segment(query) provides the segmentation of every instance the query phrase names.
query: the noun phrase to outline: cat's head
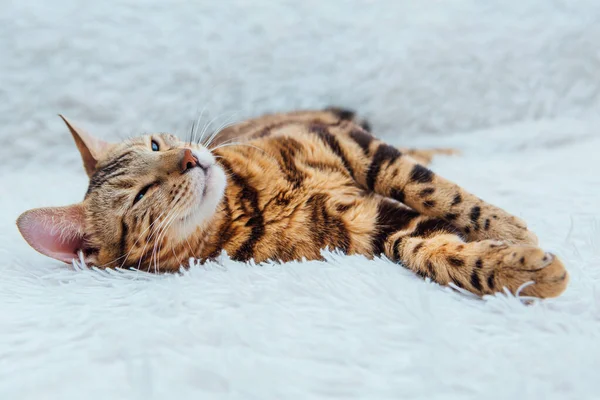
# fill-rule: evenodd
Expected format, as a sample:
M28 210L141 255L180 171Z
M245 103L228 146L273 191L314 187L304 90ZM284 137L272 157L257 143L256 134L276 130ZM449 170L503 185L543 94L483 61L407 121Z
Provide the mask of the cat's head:
M88 189L83 202L68 206L35 209L24 212L17 220L18 227L25 240L38 252L58 260L69 263L82 251L86 264L104 267L118 267L122 265L144 267L150 263L149 255L154 250L154 244L171 247L179 245L195 232L203 230L210 223L223 196L226 183L225 174L209 150L200 145L182 141L175 136L167 134L146 135L118 143L109 143L93 137L63 118L75 140L90 180Z

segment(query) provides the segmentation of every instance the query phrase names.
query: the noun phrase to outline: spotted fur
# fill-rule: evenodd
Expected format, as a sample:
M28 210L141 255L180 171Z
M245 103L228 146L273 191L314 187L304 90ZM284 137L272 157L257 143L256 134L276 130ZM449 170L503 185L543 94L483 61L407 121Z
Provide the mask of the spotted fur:
M434 154L452 152L448 150L423 150L395 148L372 136L367 122L357 121L354 112L337 108L269 115L239 123L220 132L208 148L191 141L186 143L171 135L145 136L107 147L89 163L90 183L82 208L84 216L84 239L81 246L88 262L101 267L132 267L150 271L176 271L192 257L203 261L214 258L225 251L235 260L246 261L321 259L321 248L339 249L347 254L361 254L368 257L385 256L400 263L417 274L444 285L452 284L479 295L490 294L506 288L515 294L522 287L522 294L543 297L558 296L565 288L569 277L559 259L537 247L537 240L521 220L467 192L426 167ZM186 149L192 149L201 168L191 168L185 163ZM160 152L151 151L152 140L160 142ZM139 202L134 201L141 190L147 190Z

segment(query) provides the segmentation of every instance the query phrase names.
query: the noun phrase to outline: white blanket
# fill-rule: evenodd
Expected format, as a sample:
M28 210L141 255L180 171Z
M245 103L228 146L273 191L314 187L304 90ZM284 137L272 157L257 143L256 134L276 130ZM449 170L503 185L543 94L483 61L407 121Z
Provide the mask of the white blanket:
M0 399L188 399L211 398L243 399L390 398L454 399L459 398L600 399L600 165L598 154L600 147L600 2L562 0L417 2L413 1L197 2L184 1L54 2L32 0L3 5L0 22ZM503 294L479 300L422 280L393 262L326 253L327 261L254 266L228 260L193 268L183 274L156 276L132 272L77 270L37 255L19 235L13 221L23 210L80 201L87 186L72 139L55 114L61 112L99 136L115 138L146 131L176 131L184 135L187 122L205 108L204 121L220 117L212 126L267 111L328 105L353 106L370 118L376 132L397 145L452 146L463 149L463 156L438 158L431 168L479 196L525 219L538 235L542 246L563 258L572 276L564 296L528 305Z

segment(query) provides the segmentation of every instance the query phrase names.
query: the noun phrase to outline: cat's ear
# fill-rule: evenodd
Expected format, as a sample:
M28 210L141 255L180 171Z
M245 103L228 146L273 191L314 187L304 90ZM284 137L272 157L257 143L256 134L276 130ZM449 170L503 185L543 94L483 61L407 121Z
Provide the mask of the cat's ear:
M29 245L42 254L67 263L71 263L74 258L78 258L78 251L84 249L84 209L82 203L63 207L57 207L33 209L25 212L18 218L17 225L22 235Z
M91 177L95 171L98 161L102 159L108 151L112 145L109 143L94 137L75 125L65 117L59 114L60 118L65 122L73 137L80 152L87 175Z

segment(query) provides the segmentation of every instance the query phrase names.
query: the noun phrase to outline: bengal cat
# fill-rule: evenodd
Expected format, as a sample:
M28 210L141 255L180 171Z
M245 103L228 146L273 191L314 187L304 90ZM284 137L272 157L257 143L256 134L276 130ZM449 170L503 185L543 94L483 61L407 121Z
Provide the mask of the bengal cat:
M437 151L400 149L380 141L370 133L368 125L356 123L353 111L334 108L322 110L267 115L238 124L221 131L212 142L192 140L185 142L170 134L147 135L112 145L89 135L63 118L75 140L89 178L89 186L83 202L69 206L29 210L20 216L17 223L22 235L33 248L46 255L68 263L81 256L87 264L103 268L128 267L157 272L178 271L191 257L202 261L216 258L224 249L232 259L246 261L320 259L323 248L338 249L347 254L361 254L370 258L382 255L442 285L454 284L477 295L491 294L507 288L510 292L545 298L557 296L567 287L568 275L561 261L537 246L537 239L523 221L467 192L424 166Z

